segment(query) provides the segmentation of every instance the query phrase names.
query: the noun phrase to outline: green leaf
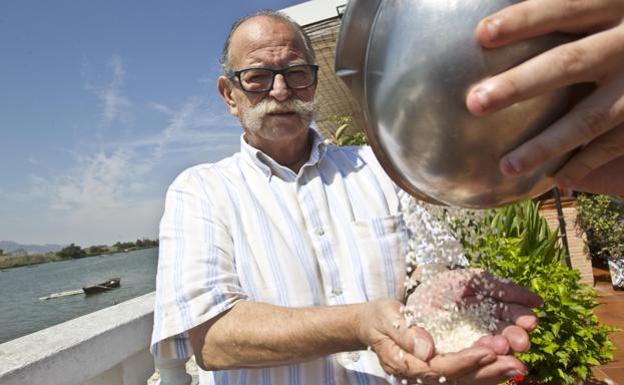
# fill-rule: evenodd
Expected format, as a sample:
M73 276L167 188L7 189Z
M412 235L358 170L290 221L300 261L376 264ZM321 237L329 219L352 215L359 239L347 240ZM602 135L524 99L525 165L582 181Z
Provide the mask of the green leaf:
M551 330L553 334L553 335L558 336L559 334L560 329L562 324L558 322L551 325Z
M576 373L578 377L582 379L586 379L589 371L587 367L583 366L578 366L574 368L574 372Z
M343 124L337 128L335 134L334 133L335 137L336 140L340 139L343 133L349 125L350 124L347 123Z
M550 343L552 344L550 344L545 345L542 349L543 351L550 354L554 354L556 350L560 347L558 345Z
M585 362L588 364L595 366L598 366L602 364L599 361L592 357L586 357Z

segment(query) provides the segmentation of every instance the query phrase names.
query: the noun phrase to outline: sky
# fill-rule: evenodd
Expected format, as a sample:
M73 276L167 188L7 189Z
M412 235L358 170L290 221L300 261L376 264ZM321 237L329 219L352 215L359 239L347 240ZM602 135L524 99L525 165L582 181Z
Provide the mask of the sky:
M26 243L78 244L84 246L156 237L167 187L182 170L198 163L213 162L238 151L241 129L236 119L229 115L216 89L216 79L219 74L218 58L230 26L237 18L259 9L280 9L303 2L299 0L166 1L162 0L51 1L1 0L0 8L0 239Z

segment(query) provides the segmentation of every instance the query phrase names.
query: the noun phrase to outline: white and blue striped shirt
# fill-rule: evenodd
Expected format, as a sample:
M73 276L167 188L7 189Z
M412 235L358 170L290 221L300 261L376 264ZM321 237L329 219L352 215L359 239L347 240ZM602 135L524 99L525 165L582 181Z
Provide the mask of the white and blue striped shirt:
M164 214L160 226L160 245L154 325L151 349L156 356L167 358L183 358L193 354L186 333L190 329L220 314L241 300L264 302L280 306L297 307L347 304L368 301L378 297L403 298L407 233L400 209L399 191L382 169L369 147L338 147L324 144L322 138L312 129L314 140L310 160L296 173L278 164L260 151L250 146L241 138L241 152L213 164L199 165L186 170L172 183L167 194ZM307 362L270 368L200 372L200 384L293 384L300 385L337 384L385 384L394 382L382 370L373 351L361 351L336 354Z

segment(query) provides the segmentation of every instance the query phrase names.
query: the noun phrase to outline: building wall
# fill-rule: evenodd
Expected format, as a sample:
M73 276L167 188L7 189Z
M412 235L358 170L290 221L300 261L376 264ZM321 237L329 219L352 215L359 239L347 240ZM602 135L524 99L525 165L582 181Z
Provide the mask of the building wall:
M565 226L565 230L570 256L572 267L578 269L580 273L580 282L593 286L594 280L591 256L587 247L586 235L576 224L577 211L574 198L562 198L562 208ZM540 202L540 214L547 222L552 231L560 232L560 224L557 210L553 198Z
M286 14L300 25L303 26L310 25L322 21L333 18L345 8L347 0L312 0L279 10Z
M322 135L329 136L337 127L336 123L331 121L333 116L350 116L353 120L347 132L356 132L363 129L364 125L363 115L359 106L344 83L335 75L334 68L336 42L338 37L341 21L338 17L303 27L311 38L317 57L317 63L320 67L319 80L316 97L320 110L317 120L317 125Z

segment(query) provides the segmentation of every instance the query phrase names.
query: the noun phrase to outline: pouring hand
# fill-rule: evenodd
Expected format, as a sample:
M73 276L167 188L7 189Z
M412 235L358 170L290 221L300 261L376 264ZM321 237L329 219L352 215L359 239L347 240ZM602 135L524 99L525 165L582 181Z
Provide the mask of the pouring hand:
M488 114L537 95L573 84L587 82L594 83L597 87L564 116L540 134L524 143L500 159L499 167L504 174L515 175L530 171L549 159L576 148L580 148L554 176L558 186L596 192L616 194L624 192L624 179L615 176L621 175L624 169L624 2L620 0L583 1L563 0L531 0L512 5L482 20L476 29L476 38L485 48L495 48L521 40L557 31L580 34L578 40L552 49L494 77L484 80L469 92L466 102L468 109L475 115L480 116Z

